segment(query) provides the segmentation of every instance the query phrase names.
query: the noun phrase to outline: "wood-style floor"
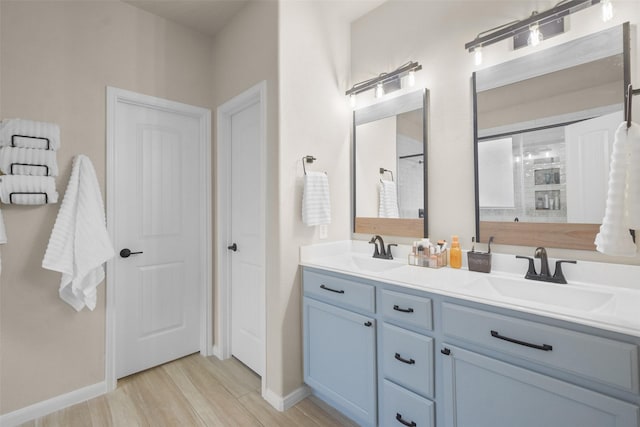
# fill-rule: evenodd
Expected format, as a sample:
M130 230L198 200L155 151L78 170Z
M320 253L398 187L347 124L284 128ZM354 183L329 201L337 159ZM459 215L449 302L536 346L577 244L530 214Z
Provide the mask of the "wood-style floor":
M260 393L260 378L236 359L221 361L214 357L205 357L195 354L120 380L115 391L46 416L22 425L29 427L91 427L122 426L126 427L145 426L155 427L164 426L241 426L290 427L346 426L353 427L357 425L314 397L307 398L285 412L279 412L262 399Z

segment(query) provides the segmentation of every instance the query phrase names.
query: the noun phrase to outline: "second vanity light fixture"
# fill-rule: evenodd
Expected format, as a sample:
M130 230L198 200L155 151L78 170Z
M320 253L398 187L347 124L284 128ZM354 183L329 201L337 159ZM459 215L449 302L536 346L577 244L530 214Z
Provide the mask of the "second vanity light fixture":
M415 72L421 70L422 66L417 62L411 61L402 65L396 69L388 73L382 73L378 76L374 78L354 84L351 89L347 90L345 94L350 97L351 106L355 107L357 94L373 89L376 98L381 98L384 94L401 88L401 79L407 75L409 87L415 85Z
M482 62L482 48L506 39L514 37L514 47L519 47L519 40L523 35L528 45L534 46L538 45L544 36L548 37L564 32L564 25L563 20L565 16L596 4L601 3L604 22L612 18L612 9L611 0L562 0L551 9L541 12L533 12L528 18L517 21L513 21L495 28L479 33L475 39L465 44L465 49L474 53L475 64L479 66Z

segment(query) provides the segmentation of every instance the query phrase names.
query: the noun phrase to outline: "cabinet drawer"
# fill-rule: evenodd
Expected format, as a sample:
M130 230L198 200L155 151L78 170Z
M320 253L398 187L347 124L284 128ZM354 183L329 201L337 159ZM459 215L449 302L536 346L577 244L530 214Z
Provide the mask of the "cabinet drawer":
M461 339L544 365L562 370L604 384L637 393L639 387L637 346L631 344L519 319L446 303L443 303L443 331L445 335Z
M429 427L434 426L434 403L394 384L387 380L383 380L383 384L381 408L380 421L379 426L401 426Z
M395 326L384 323L382 328L383 334L382 350L381 354L384 377L426 397L433 398L434 394L433 339Z
M316 296L323 300L344 306L351 307L371 312L375 312L375 290L374 286L362 283L356 281L319 273L312 271L304 270L303 274L304 290L305 294L309 296Z
M382 313L386 320L392 320L413 326L428 330L433 330L432 319L432 303L431 299L387 290L381 290L381 301Z

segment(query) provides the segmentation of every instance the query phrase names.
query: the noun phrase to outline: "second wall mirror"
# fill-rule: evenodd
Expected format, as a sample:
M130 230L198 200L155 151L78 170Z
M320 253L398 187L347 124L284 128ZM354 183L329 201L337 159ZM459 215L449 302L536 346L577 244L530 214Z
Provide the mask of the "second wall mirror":
M427 127L428 91L425 89L410 93L354 111L353 122L353 218L354 232L407 237L428 237L427 180Z

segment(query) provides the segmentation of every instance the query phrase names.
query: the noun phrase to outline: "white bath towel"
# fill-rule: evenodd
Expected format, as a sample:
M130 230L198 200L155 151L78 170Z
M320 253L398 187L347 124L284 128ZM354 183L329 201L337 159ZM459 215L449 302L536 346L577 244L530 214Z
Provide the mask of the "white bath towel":
M305 175L304 180L304 184L302 206L302 215L303 223L308 226L322 225L331 223L331 217L330 198L328 178L325 173L312 171L308 171Z
M634 256L636 252L636 246L631 237L629 229L627 202L627 190L630 155L629 137L626 122L622 122L616 131L610 163L609 182L605 213L600 230L595 239L596 249L602 253L615 256ZM638 132L637 125L633 125L629 133ZM637 186L635 191L640 190Z
M399 211L397 199L397 188L394 181L384 180L381 179L379 186L379 212L378 216L381 218L399 218Z
M48 176L58 177L58 168L56 156L56 152L49 150L5 146L0 148L0 169L4 174L19 175Z
M0 178L0 202L10 204L38 205L47 203L52 204L58 202L58 195L56 188L54 177L31 176L19 175L2 175Z
M18 119L7 119L0 122L0 146L12 146L29 148L47 149L57 151L60 146L60 129L58 125L54 123L40 122L30 120Z
M629 152L629 159L626 194L627 220L628 229L640 230L640 124L632 123L627 134L627 141Z
M114 250L107 231L102 197L93 166L89 158L83 155L78 155L74 159L71 175L46 251L42 264L44 268L62 273L59 292L61 298L79 312L85 305L92 311L96 305L96 288L103 280L105 276L103 264L114 256Z

